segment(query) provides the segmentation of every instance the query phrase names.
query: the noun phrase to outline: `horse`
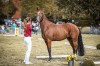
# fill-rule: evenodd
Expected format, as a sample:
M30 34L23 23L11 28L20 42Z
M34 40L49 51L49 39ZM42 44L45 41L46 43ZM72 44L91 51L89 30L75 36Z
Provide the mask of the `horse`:
M46 44L49 56L48 62L49 61L52 59L51 52L51 42L54 41L60 41L65 39L69 39L68 40L73 50L73 53L76 57L77 53L79 56L84 56L85 52L84 54L84 45L83 44L81 32L77 26L71 23L59 24L54 24L53 22L49 21L47 17L45 15L43 11L39 10L40 11L37 11L36 15L36 19L40 24L41 31L42 35L41 33L43 40L44 38L45 44Z

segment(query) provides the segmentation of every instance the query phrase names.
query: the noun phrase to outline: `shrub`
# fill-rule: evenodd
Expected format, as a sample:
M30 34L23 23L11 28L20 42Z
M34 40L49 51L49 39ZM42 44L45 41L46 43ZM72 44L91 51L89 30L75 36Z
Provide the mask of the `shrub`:
M83 65L81 66L95 66L94 62L91 60L84 60Z
M96 47L96 48L100 50L100 45L99 43Z

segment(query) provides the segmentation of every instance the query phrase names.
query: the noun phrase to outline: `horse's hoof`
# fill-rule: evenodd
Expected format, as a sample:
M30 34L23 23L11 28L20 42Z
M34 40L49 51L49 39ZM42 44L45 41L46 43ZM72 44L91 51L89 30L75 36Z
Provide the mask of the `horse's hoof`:
M48 61L51 61L51 59L48 59Z
M49 62L51 62L51 60L46 61Z
M51 58L50 59L49 57L48 62L51 62Z

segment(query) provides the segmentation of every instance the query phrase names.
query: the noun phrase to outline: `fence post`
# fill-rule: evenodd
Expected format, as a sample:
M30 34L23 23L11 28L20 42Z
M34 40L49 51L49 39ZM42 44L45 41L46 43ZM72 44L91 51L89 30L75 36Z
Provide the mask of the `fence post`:
M18 36L19 34L19 28L15 28L15 36Z
M72 59L68 62L68 66L74 66L74 59Z
M68 66L74 66L74 60L77 58L73 55L69 55L69 57L68 55L66 59L68 63Z
M81 61L79 65L82 66L83 66L83 63L85 62Z

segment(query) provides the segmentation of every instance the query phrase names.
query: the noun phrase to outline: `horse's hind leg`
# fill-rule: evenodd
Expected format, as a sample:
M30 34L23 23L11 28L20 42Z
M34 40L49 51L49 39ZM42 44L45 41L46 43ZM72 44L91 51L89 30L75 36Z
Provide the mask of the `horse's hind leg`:
M52 57L51 56L51 40L45 40L46 46L47 44L47 49L49 54L49 58L48 61L50 61Z
M69 42L72 47L73 51L73 54L76 55L77 51L77 41L75 39L67 38Z
M72 48L73 46L73 52L76 58L77 52L77 39L72 39L73 44Z

